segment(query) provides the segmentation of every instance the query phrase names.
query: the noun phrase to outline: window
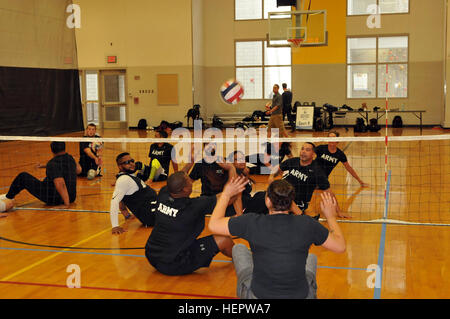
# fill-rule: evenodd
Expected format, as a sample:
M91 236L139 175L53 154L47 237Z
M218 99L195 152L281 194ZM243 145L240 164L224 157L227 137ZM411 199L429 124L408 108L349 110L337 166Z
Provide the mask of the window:
M374 14L375 12L370 9L369 6L377 5L379 9L378 12L382 14L403 13L409 13L409 0L347 0L347 15L363 15Z
M291 88L291 48L287 47L267 47L267 41L257 40L253 41L237 41L235 44L236 68L236 79L244 86L244 95L243 99L272 99L272 89L274 84L278 84L281 89L281 84L285 83Z
M408 36L391 36L383 37L347 38L347 98L386 98L386 80L388 80L388 97L401 98L406 98L408 91Z
M291 11L291 6L283 6L277 7L277 0L235 0L235 20L251 20L268 19L268 12L274 12Z

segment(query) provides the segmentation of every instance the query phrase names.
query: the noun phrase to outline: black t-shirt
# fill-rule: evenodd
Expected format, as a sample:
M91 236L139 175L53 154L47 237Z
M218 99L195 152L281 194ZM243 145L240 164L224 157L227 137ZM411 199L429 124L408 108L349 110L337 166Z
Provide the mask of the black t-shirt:
M171 198L165 186L160 192L158 196L156 213L155 225L148 240L149 255L152 259L168 263L173 261L178 254L188 248L193 242L203 232L205 225L205 214L211 214L216 204L216 196L202 196L195 198Z
M201 191L201 195L208 196L215 195L221 192L228 179L228 172L216 163L218 162L209 163L203 159L202 161L195 163L195 164L189 176L193 181L200 179L202 184Z
M259 298L305 298L308 294L308 285L305 275L305 269L306 261L311 244L322 245L328 237L328 229L315 220L308 216L304 215L278 214L272 215L262 215L250 213L238 217L230 218L228 224L231 235L240 237L248 241L253 255L254 266L251 287L252 292Z
M250 165L246 165L250 168L250 174L257 174L266 175L271 173L271 167L264 164L264 160L270 160L270 163L269 163L272 167L280 164L285 158L287 156L292 154L288 143L282 143L278 151L274 151L272 155L271 143L264 144L265 154L262 153L249 155L245 156L246 163L250 163ZM270 155L270 159L268 159L264 154Z
M153 159L157 159L160 163L163 168L166 175L169 175L169 170L173 145L172 145L168 143L164 143L161 147L156 143L155 143L150 146L149 156L150 160L150 164Z
M76 197L76 186L77 182L76 167L76 163L73 157L67 153L56 156L49 161L46 166L46 180L52 181L56 178L62 177L64 179L69 196L69 201L71 202L75 201Z
M316 147L316 153L317 157L316 160L324 172L329 176L332 171L336 166L340 162L344 163L347 162L347 158L344 152L338 148L335 153L331 153L328 149L328 145L320 145Z
M290 91L284 91L282 94L283 109L285 109L291 107L292 101L292 92Z
M97 156L97 153L101 143L87 142L80 142L79 144L80 160L79 162L82 167L84 167L85 163L94 162L95 164L95 160L91 158L86 154L84 150L87 148L89 148L93 154ZM100 138L100 136L96 134L94 137L96 138ZM82 137L90 137L86 135Z
M324 190L328 189L330 185L327 177L315 161L313 161L310 165L304 166L300 166L300 158L296 157L297 158L292 158L285 161L280 164L280 168L283 172L283 178L295 187L295 200L296 204L307 203L310 201L314 191L317 188Z

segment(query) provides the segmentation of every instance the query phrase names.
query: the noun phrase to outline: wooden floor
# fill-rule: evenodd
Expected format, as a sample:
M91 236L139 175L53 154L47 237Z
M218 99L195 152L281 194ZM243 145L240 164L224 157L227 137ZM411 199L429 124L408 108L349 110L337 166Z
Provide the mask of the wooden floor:
M314 245L310 251L318 256L319 266L317 276L319 298L353 299L392 298L450 298L450 157L450 140L435 142L391 142L389 151L387 219L400 221L401 224L377 223L386 210L384 156L384 143L367 143L355 142L341 143L340 147L345 150L350 163L370 187L361 189L358 183L348 175L340 163L333 173L330 182L342 208L353 217L349 220L342 220L340 224L346 237L347 251L339 256ZM108 209L113 188L111 184L117 171L113 159L120 151L128 150L135 159L146 162L149 144L110 143L105 145L105 169L102 177L93 180L79 179L77 201L66 211L45 206L25 192L17 195L17 209L4 218L0 218L0 296L11 298L112 298L116 299L139 298L236 298L236 278L231 260L221 254L217 255L209 268L202 269L190 275L169 277L158 273L148 262L142 250L152 229L141 227L137 219L125 222L126 233L119 236L112 236ZM6 193L9 185L17 172L26 171L38 177L45 177L45 171L36 167L36 162L46 163L51 157L48 142L0 142L0 193ZM153 132L107 130L99 132L103 137L153 137ZM426 128L421 132L415 128L405 128L401 133L390 130L389 134L408 136L449 134L443 130ZM78 265L81 272L81 289L67 289L71 265ZM258 176L254 191L267 187L266 177ZM77 143L70 143L67 150L78 160ZM326 133L297 132L297 136L324 136ZM200 194L200 182L195 182L193 195ZM353 132L340 128L341 136L353 136ZM382 282L374 280L375 271L367 270L378 268L376 273ZM152 187L159 190L161 183L153 183ZM311 210L317 209L317 201L311 205ZM65 136L82 136L81 132ZM248 243L238 238L235 242ZM296 145L293 152L299 154Z

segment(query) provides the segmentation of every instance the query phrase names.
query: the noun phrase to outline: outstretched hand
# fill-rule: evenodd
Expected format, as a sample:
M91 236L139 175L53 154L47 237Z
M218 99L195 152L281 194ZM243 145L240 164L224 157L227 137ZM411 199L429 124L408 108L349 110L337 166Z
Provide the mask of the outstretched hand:
M322 192L321 195L321 199L320 206L323 213L327 219L336 215L337 207L337 203L335 198L330 193L326 192Z
M244 191L246 184L250 181L244 176L240 175L240 176L232 178L229 183L226 184L222 192L230 197L232 197Z

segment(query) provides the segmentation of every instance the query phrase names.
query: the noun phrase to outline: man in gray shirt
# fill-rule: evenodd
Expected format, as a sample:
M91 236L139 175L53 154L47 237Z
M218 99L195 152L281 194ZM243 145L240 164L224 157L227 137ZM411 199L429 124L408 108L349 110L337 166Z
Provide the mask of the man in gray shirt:
M271 103L266 104L266 114L270 116L268 127L269 128L268 137L272 136L271 135L271 129L275 128L279 129L279 137L289 137L284 126L283 118L282 113L282 97L279 93L279 85L274 83L273 90L274 95Z

